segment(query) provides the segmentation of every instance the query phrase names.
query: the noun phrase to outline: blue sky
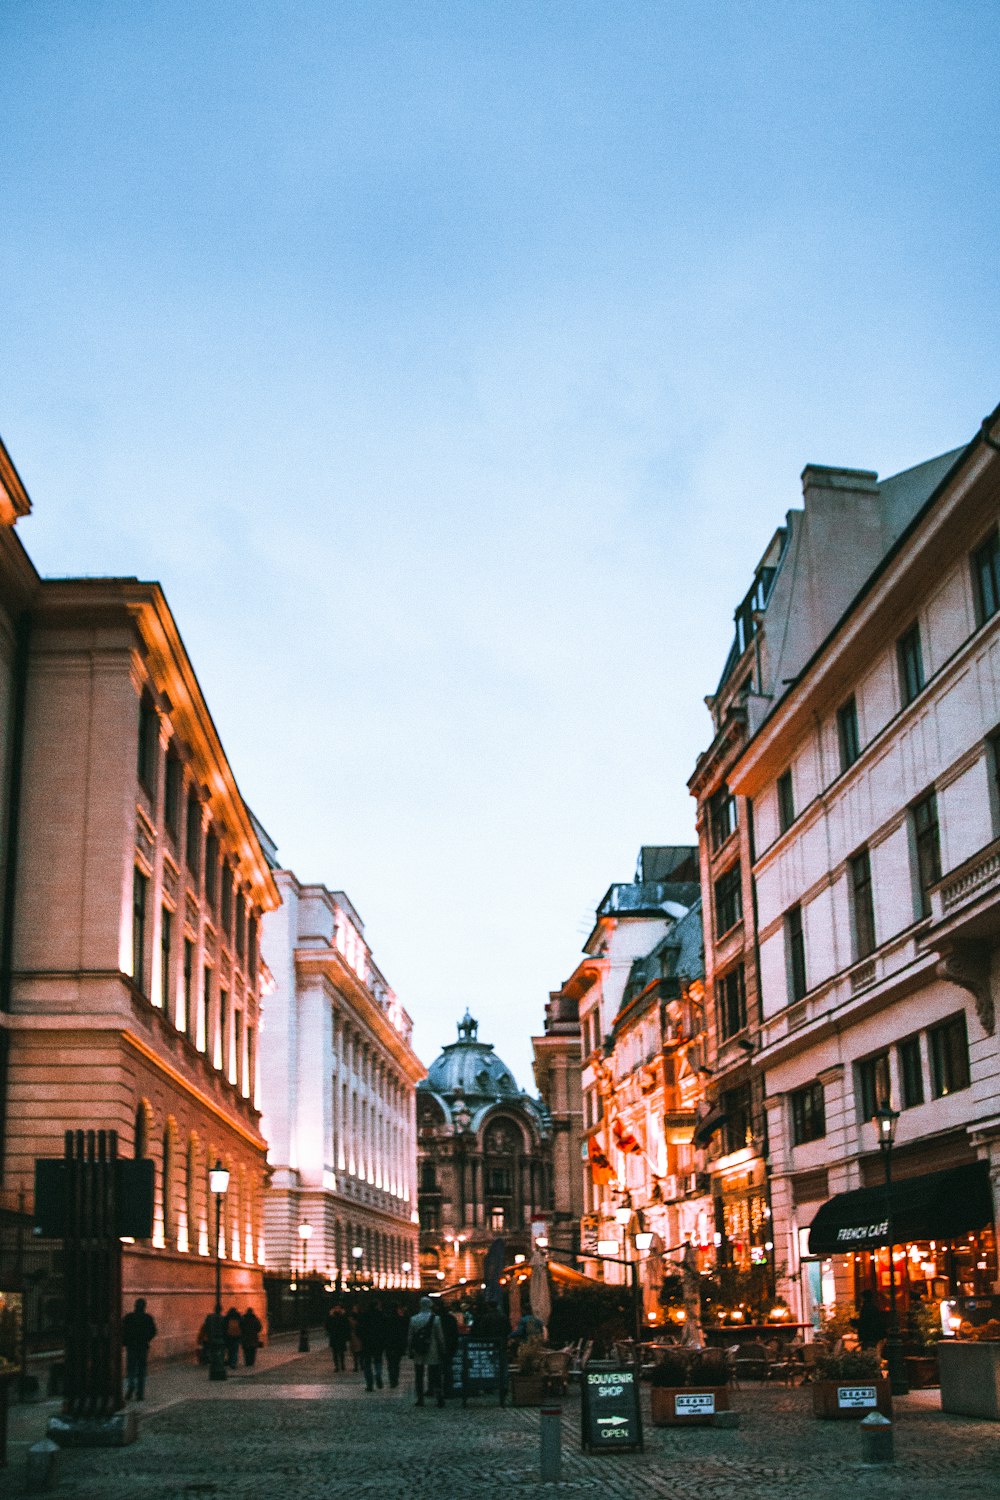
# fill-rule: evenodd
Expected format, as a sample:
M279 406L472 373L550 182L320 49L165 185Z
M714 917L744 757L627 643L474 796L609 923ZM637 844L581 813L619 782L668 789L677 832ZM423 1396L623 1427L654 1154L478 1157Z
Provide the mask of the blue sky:
M716 685L736 606L809 461L896 470L965 441L999 396L996 3L504 3L80 3L9 0L0 5L3 56L0 428L36 505L20 533L42 572L131 573L163 581L243 790L298 875L346 888L364 917L376 957L417 1023L416 1045L429 1063L468 1002L524 1086L547 992L572 970L592 908L611 881L630 878L639 844L694 840L687 779L710 730L702 699Z

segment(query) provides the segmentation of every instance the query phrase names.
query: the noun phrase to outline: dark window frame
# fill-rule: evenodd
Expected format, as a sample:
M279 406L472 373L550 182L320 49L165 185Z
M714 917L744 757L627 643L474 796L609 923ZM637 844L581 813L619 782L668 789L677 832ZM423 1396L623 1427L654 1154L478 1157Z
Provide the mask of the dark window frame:
M140 698L136 766L139 785L145 792L151 802L155 801L156 785L157 753L159 742L159 716L150 696L145 693Z
M185 861L188 872L197 885L201 870L202 805L192 785L188 792L185 828Z
M172 947L173 911L164 904L161 910L161 936L160 940L161 958L160 991L161 1007L169 1019L172 1001L171 991L172 971Z
M977 628L982 626L1000 610L1000 531L995 527L972 554L970 561L972 574L975 616Z
M906 708L917 698L926 686L919 621L915 621L897 641L897 657L902 707Z
M746 1028L747 1020L745 977L745 967L743 963L738 963L723 974L715 981L716 991L717 1022L720 1040L728 1041Z
M789 1099L792 1127L792 1145L797 1146L825 1138L826 1133L825 1108L825 1089L818 1079L791 1093Z
M725 1117L723 1128L723 1145L726 1156L745 1149L754 1139L754 1117L752 1089L749 1082L723 1092L720 1100Z
M714 883L713 892L713 901L717 939L732 930L743 919L742 880L741 865L739 861L722 873Z
M971 1078L966 1017L964 1011L959 1011L928 1029L928 1048L930 1056L931 1094L934 1099L946 1097L970 1087Z
M147 995L146 978L146 959L147 919L149 902L150 878L139 866L134 865L132 920L132 976L133 982L143 995Z
M931 911L930 890L942 877L940 839L940 825L937 806L936 792L932 789L910 806L910 814L915 860L915 886L919 917L928 917Z
M875 951L878 945L877 940L874 903L874 890L871 869L870 850L865 846L848 859L849 884L853 934L856 961L861 961Z
M777 796L779 831L783 834L793 825L796 816L795 809L794 788L791 768L788 768L777 780L776 786Z
M919 1032L896 1043L897 1059L900 1087L900 1110L917 1107L925 1102L922 1056Z
M855 1066L858 1112L862 1122L870 1121L884 1103L889 1103L891 1098L891 1077L888 1047L857 1061Z
M861 749L856 697L852 694L837 711L837 728L841 773L846 772L860 757Z
M808 992L808 981L802 909L801 904L796 904L785 913L784 922L787 962L787 978L790 1003L795 1003L803 998Z
M736 831L738 824L738 810L736 800L724 782L709 798L709 822L711 842L713 852L718 851Z
M193 975L195 955L195 943L185 935L183 945L182 981L183 1003L183 1013L180 1018L181 1024L177 1028L182 1034L189 1035L193 1022Z

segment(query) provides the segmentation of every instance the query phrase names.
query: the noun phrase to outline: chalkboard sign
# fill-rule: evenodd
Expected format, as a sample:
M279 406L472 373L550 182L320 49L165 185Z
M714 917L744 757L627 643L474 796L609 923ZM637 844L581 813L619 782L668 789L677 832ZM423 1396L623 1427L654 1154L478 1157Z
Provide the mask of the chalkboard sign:
M453 1390L461 1392L463 1407L470 1396L497 1394L501 1405L505 1405L506 1369L505 1346L504 1341L479 1339L470 1336L461 1339L452 1362Z
M582 1445L585 1450L608 1452L644 1449L637 1373L634 1368L595 1363L590 1363L583 1370L581 1414L581 1429Z

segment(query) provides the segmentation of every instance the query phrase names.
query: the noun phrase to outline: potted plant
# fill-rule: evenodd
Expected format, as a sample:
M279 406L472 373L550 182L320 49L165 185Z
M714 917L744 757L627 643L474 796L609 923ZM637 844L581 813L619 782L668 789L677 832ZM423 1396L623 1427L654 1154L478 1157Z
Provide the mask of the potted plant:
M691 1352L689 1356L668 1351L651 1372L651 1418L654 1426L686 1426L710 1423L716 1412L729 1409L728 1364L724 1350L711 1349Z
M962 1323L959 1338L943 1338L937 1347L942 1410L956 1414L1000 1420L1000 1321L993 1319L978 1328Z
M820 1357L817 1361L817 1378L812 1385L813 1410L816 1416L826 1419L857 1420L875 1411L889 1418L892 1412L890 1382L882 1377L880 1360L874 1352L865 1349Z
M512 1406L539 1406L543 1402L545 1385L546 1352L542 1336L537 1334L525 1338L521 1344L516 1365L511 1367L509 1372Z
M905 1362L908 1381L911 1387L917 1389L938 1385L937 1346L943 1336L939 1308L936 1303L919 1303L912 1309L909 1320L909 1331L912 1341L905 1356Z

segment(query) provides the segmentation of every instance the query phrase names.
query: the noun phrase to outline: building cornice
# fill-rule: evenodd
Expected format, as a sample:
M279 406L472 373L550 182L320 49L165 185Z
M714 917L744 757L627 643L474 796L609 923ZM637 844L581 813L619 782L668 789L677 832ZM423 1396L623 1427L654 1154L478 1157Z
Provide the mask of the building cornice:
M347 999L356 1018L365 1025L387 1050L410 1081L415 1085L426 1076L427 1070L366 987L336 948L295 948L295 972L303 979L318 979L326 982L335 993Z

